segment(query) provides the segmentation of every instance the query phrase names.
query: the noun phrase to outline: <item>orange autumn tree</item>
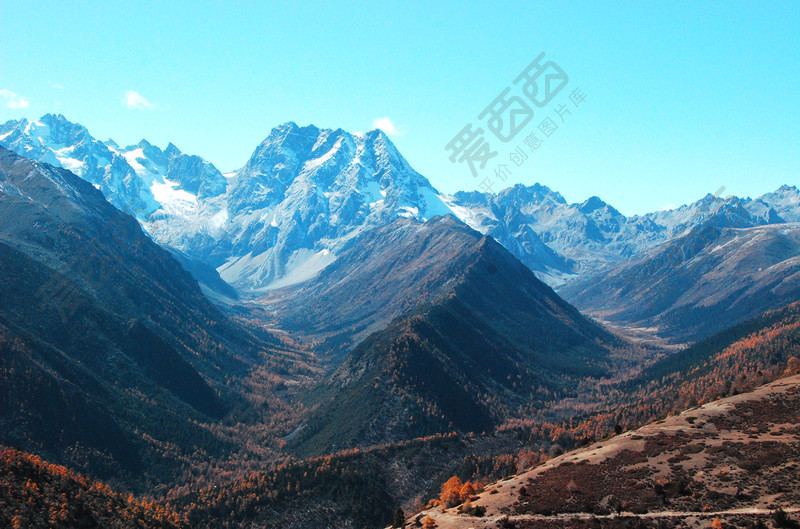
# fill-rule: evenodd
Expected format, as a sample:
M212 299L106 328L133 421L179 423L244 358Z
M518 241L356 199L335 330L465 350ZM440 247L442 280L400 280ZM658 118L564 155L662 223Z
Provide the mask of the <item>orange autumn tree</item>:
M467 501L472 496L476 493L476 487L470 482L468 481L463 484L459 490L459 496L461 502Z
M463 483L458 477L454 476L443 484L439 498L442 504L447 508L453 507L462 503L467 500L476 493L475 485L468 481Z
M440 495L440 500L445 507L452 507L460 503L460 491L463 485L461 481L457 476L453 476L448 481L443 484Z
M788 376L796 374L800 374L800 360L795 356L788 357L787 366L784 372L784 376Z

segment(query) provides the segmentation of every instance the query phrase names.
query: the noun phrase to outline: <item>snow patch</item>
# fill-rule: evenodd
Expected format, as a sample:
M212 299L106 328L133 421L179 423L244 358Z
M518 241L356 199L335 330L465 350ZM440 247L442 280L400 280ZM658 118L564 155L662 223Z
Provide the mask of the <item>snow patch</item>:
M56 157L62 167L72 172L81 176L85 173L86 166L86 162L74 158L66 157Z
M312 152L316 151L320 147L322 146L329 136L331 131L329 130L321 130L314 145L312 148Z
M380 184L375 181L370 181L359 191L365 196L367 200L371 205L380 202L384 199L386 192L382 189Z
M220 229L227 222L229 218L227 207L223 207L220 211L213 215L209 220L208 225L210 229L216 230Z
M315 171L321 167L337 153L341 146L341 139L339 139L329 151L320 157L309 160L304 164L301 173L310 173Z
M147 169L139 163L138 158L144 158L143 148L138 148L128 151L121 151L122 155L137 174L141 175L141 173L148 173Z
M399 208L397 215L404 218L413 219L419 219L419 210L415 207L406 206Z
M164 182L156 182L150 188L153 198L165 213L175 215L185 215L191 212L195 208L197 201L196 196L184 190L178 188L179 184L172 181L165 180Z
M266 286L263 290L272 290L304 282L309 280L315 276L325 268L335 261L335 255L326 248L318 252L308 249L301 249L292 254L287 263L284 275L278 280Z
M473 207L468 208L461 206L455 204L455 198L447 195L440 195L439 197L452 213L471 228L479 232L484 234L488 231L489 227L486 223L487 218L493 221L498 220L488 211L483 208Z
M436 216L441 216L454 213L442 199L442 198L431 189L427 187L421 187L420 190L424 205L424 210L422 214L424 220L428 220Z

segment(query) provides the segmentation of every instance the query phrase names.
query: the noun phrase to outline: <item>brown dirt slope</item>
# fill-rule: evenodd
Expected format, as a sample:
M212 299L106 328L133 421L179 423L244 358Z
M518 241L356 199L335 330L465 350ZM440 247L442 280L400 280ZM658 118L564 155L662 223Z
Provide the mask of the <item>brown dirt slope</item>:
M719 400L550 460L528 471L490 486L473 498L471 505L486 507L486 515L478 517L459 514L459 507L443 510L438 507L424 513L430 514L439 528L518 527L710 527L718 517L723 527L751 527L761 521L768 527L794 527L800 502L800 375L781 379L750 392ZM778 508L788 514L788 521L779 520ZM417 514L408 521L413 527Z

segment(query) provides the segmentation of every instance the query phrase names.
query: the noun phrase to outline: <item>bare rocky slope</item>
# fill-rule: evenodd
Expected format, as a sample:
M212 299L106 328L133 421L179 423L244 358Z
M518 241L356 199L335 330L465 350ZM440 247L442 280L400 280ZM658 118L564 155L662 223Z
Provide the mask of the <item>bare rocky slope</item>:
M780 517L779 509L788 514L790 525L800 506L800 483L797 478L800 461L800 375L780 379L750 392L715 401L657 422L552 459L532 469L488 486L470 501L471 507L485 507L486 513L479 517L459 513L465 506L444 509L438 507L422 512L422 516L431 515L439 528L517 527L654 527L709 527L716 517L729 527L740 527L761 521L770 523Z

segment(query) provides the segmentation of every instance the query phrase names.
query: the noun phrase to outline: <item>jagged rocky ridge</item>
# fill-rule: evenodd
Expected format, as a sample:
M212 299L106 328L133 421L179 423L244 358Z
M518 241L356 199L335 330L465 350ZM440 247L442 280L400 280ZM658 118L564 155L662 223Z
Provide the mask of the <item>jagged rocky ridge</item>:
M404 159L385 134L377 130L362 135L289 123L274 128L241 169L226 176L201 158L180 153L171 143L164 151L144 141L123 149L110 140L104 143L93 138L84 127L49 113L38 121L9 121L0 127L0 144L24 155L70 169L99 188L111 203L135 215L153 238L183 257L216 269L223 278L241 293L254 294L307 281L335 260L363 233L403 217L422 222L438 215L451 214L479 232L492 236L542 279L555 288L583 279L589 281L669 242L706 227L747 228L800 221L800 191L788 185L755 199L709 196L677 209L627 217L597 197L571 205L558 193L542 185L516 186L497 193L461 192L451 196L440 193ZM205 285L220 285L210 278Z

